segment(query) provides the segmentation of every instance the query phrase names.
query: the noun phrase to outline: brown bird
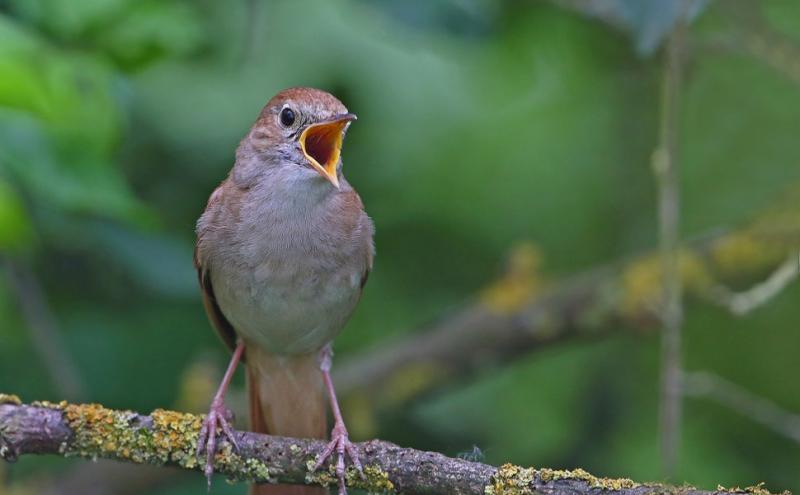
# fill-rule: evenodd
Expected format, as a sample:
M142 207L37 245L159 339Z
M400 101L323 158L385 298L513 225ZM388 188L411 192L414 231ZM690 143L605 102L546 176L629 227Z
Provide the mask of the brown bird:
M320 457L317 468L335 452L340 495L345 493L344 474L346 454L360 472L361 465L342 418L330 376L332 354L331 344L353 312L372 266L374 228L357 193L342 176L341 148L345 132L356 117L333 95L312 88L294 88L281 91L266 104L252 128L239 144L233 170L211 196L198 224L195 258L207 316L234 354L207 416L198 443L198 454L207 453L205 472L210 481L218 428L235 445L223 396L239 361L245 354L251 426L253 431L285 436L326 438L325 390L328 395L335 422L327 448ZM251 494L317 494L326 492L319 488L254 485Z

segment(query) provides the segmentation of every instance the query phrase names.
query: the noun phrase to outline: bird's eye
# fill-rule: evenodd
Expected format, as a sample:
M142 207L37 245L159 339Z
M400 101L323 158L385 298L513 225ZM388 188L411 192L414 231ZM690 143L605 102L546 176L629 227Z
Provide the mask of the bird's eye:
M290 127L295 121L295 114L292 109L287 107L283 109L280 113L280 120L281 124L285 127Z

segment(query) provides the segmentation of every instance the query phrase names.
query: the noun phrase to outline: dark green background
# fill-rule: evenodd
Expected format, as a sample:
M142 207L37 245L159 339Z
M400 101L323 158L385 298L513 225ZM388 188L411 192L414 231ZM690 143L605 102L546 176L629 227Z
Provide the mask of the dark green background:
M663 53L656 44L670 24L669 2L615 2L632 19L629 34L542 1L353 1L0 0L0 249L6 258L31 267L42 284L87 389L86 400L143 411L175 406L191 363L217 379L228 357L204 318L191 262L194 224L209 194L230 168L235 147L269 97L288 85L316 86L336 93L359 118L349 131L344 150L345 174L358 190L377 226L375 267L359 310L336 344L339 358L413 329L462 302L495 278L510 247L531 239L544 255L543 272L555 279L656 245L656 192L649 159L656 144ZM376 433L408 446L436 448L452 455L479 447L488 462L585 469L599 475L661 480L657 440L658 340L653 334L565 344L497 369L381 420ZM742 222L764 207L789 183L800 180L800 82L742 50L706 49L691 53L680 117L680 156L684 236L691 236ZM684 353L687 368L711 370L792 411L800 411L800 307L796 285L750 316L739 320L717 308L693 304L687 308ZM770 488L800 490L800 446L728 409L691 398L687 403L677 479L709 488L767 481ZM35 350L6 278L0 284L0 391L20 394L26 400L60 398ZM800 67L800 19L800 2L764 1L761 21L733 16L714 2L705 7L691 26L690 40L713 41L738 30L771 29L787 41L788 66ZM63 474L82 462L26 458L5 472L12 487ZM158 494L204 493L204 480L197 475ZM245 488L218 480L212 493L242 493Z

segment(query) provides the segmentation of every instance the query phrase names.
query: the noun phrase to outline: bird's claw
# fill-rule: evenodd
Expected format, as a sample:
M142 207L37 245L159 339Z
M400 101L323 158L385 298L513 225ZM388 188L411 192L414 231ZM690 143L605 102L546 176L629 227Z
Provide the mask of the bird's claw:
M313 470L315 471L323 465L334 452L337 454L336 471L337 478L339 482L339 495L346 495L345 480L345 457L349 456L352 463L359 473L362 479L364 478L363 468L357 451L354 444L350 441L347 430L344 424L340 423L334 426L331 435L331 440L319 456Z
M204 420L198 437L196 454L198 461L202 461L202 453L206 452L206 463L204 469L204 473L208 481L209 489L211 484L211 479L214 471L213 464L217 446L217 428L221 429L221 434L232 446L235 451L239 451L239 447L230 424L233 419L233 414L224 404L222 400L215 398L212 402L210 409Z

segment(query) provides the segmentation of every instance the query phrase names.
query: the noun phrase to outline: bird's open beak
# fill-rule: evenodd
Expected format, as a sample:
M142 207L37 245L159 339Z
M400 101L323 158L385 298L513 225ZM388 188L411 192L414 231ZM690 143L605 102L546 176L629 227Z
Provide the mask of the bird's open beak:
M307 127L302 133L299 140L303 153L315 169L338 189L339 185L337 173L337 167L339 160L345 131L350 123L356 119L356 114L346 113L335 117L329 120L313 124Z

